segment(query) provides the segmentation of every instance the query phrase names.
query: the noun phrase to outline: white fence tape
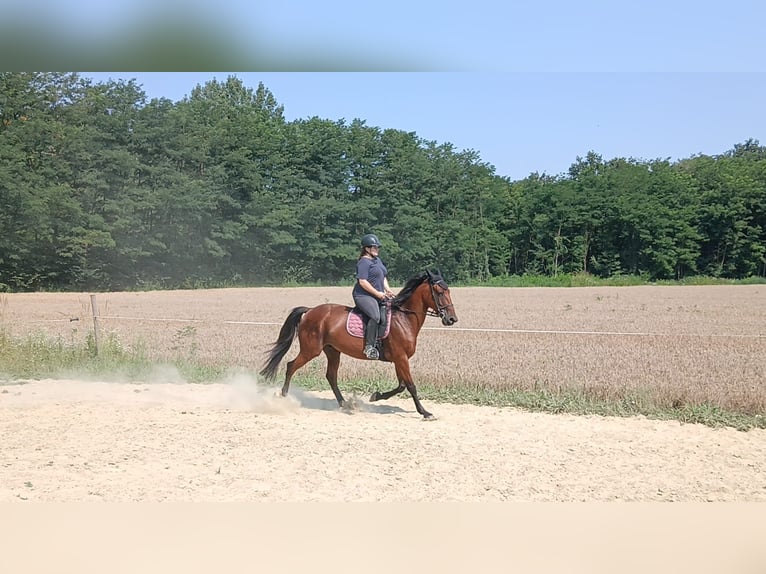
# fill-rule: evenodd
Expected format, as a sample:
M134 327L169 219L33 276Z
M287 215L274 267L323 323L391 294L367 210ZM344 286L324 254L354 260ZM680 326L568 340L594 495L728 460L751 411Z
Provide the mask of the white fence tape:
M644 337L678 337L719 338L736 338L755 339L766 338L766 334L722 334L678 333L632 332L608 331L547 330L537 329L511 329L489 328L440 327L430 327L424 326L423 330L455 332L526 334L572 335L591 336L621 336ZM130 320L158 322L195 323L199 324L216 322L208 320L185 318L159 318L101 315L98 319L107 320ZM276 322L232 320L222 320L217 322L225 324L269 326L281 326L282 323ZM67 319L60 319L25 321L17 321L26 323L67 322L77 322L81 318L76 317Z

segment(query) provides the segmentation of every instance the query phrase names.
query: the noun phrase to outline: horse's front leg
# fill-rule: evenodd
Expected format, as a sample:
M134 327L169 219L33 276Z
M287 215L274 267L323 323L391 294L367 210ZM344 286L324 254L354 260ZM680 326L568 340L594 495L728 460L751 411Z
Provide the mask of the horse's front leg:
M370 402L375 402L381 400L386 400L394 396L399 394L406 389L400 374L399 364L402 360L398 357L393 360L396 370L398 382L398 386L391 390L386 392L374 391L370 398ZM404 361L408 361L405 356Z
M399 386L387 392L382 392L376 391L372 394L370 398L370 402L374 402L380 400L386 400L404 391L405 385L400 382Z
M434 420L433 414L425 410L420 401L418 397L416 387L414 383L410 380L409 382L405 382L405 386L411 395L415 404L417 411L423 416L425 420Z
M412 379L409 366L409 360L400 360L395 363L396 372L399 383L398 387L390 391L384 393L376 392L371 396L370 401L383 400L387 399L402 392L406 388L411 394L417 410L426 420L430 420L434 419L433 415L423 407L418 397L416 387Z

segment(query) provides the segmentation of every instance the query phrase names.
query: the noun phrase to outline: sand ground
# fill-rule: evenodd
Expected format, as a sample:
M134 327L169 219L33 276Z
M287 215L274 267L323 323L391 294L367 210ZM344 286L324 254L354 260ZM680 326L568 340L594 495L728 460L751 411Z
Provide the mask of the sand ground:
M350 414L339 410L330 392L308 392L294 387L286 400L275 396L275 388L264 387L243 376L212 384L164 383L112 383L72 380L49 380L0 385L0 501L651 501L766 501L766 430L743 432L667 421L526 413L515 409L427 403L438 420L423 422L409 397L369 404L364 397L351 397L356 407Z

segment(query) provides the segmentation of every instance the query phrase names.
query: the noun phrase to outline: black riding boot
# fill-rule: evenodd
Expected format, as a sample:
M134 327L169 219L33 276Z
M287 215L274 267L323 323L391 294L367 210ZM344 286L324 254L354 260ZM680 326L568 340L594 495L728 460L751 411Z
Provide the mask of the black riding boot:
M380 322L378 327L379 339L382 339L385 334L388 322L388 301L380 301Z
M388 325L388 317L387 313L388 309L388 302L380 302L380 308L381 320L377 327L377 337L376 346L379 351L379 358L383 357L383 339L385 335Z
M365 335L365 343L364 354L369 359L379 359L379 354L378 350L376 347L376 343L378 335L378 323L373 319L368 319L367 321Z

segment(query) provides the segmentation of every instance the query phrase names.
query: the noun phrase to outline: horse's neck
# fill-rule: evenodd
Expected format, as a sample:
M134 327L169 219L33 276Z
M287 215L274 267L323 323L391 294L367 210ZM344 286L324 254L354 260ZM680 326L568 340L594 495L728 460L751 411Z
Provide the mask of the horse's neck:
M426 302L426 295L421 292L423 288L415 289L412 296L401 306L411 312L405 314L407 319L415 330L416 333L419 332L425 322L429 306Z

